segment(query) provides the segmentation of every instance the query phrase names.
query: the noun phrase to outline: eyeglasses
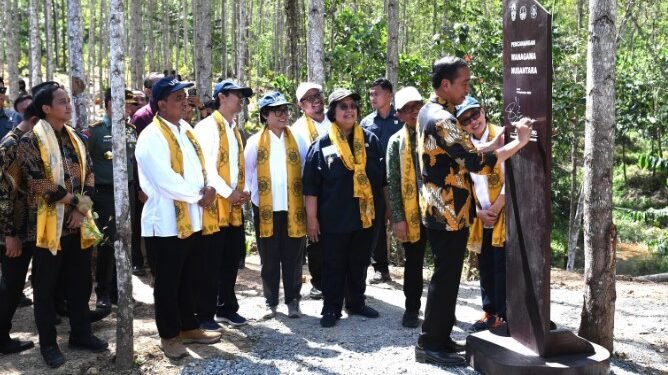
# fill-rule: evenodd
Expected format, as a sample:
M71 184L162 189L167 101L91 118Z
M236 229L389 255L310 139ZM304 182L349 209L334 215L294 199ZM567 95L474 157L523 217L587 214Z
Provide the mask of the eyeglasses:
M5 87L0 87L0 94L5 94L7 90L7 88Z
M478 109L474 110L472 114L466 118L460 118L459 121L460 125L465 127L469 125L472 121L476 120L480 117L481 113L482 112Z
M343 111L346 111L350 109L352 110L356 110L358 108L358 104L355 102L353 102L349 104L343 103L339 103L337 104L337 108Z
M319 102L324 103L324 98L321 92L320 93L304 97L299 101L304 102L308 102L312 104L316 102Z
M290 113L290 108L286 106L282 106L278 107L271 107L270 106L269 111L274 113L276 116L289 115Z

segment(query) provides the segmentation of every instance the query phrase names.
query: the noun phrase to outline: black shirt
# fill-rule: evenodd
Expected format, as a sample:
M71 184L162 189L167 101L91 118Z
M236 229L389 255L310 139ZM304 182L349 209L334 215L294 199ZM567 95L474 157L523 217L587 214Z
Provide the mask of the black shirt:
M303 178L303 194L318 197L318 216L320 231L326 233L347 233L362 229L358 199L353 197L353 172L347 169L336 153L322 152L327 147L333 145L327 133L315 141L311 146L307 154ZM375 220L379 220L379 213L383 212L384 203L383 188L386 184L385 163L381 145L377 137L372 133L363 129L367 160L366 167L366 173L371 184L376 215ZM352 144L353 132L351 132L348 144Z

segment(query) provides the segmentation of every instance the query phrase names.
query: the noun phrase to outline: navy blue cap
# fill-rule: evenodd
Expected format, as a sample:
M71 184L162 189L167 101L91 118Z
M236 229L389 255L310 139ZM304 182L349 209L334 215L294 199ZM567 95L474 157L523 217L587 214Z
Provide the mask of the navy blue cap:
M170 94L184 89L190 87L194 86L194 84L190 82L181 82L176 78L172 76L167 76L154 83L152 87L152 103L157 107L157 102L162 99L166 97Z
M476 108L481 108L481 106L479 102L474 97L470 96L466 96L465 100L459 105L455 107L455 116L458 117L468 110Z
M216 84L214 88L213 97L216 98L218 94L223 92L235 90L241 91L242 95L247 98L252 96L253 92L251 88L247 87L240 87L237 83L230 79L226 79Z
M291 104L293 103L288 102L285 97L281 93L277 92L267 92L259 101L259 108L260 110L266 107L273 107Z

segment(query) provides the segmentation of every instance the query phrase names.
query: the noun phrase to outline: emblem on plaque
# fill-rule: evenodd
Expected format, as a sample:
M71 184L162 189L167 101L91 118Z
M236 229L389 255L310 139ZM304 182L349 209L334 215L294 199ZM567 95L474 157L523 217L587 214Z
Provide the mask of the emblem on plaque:
M512 3L511 6L511 20L514 21L516 20L517 14L517 8L516 3Z
M104 156L106 160L112 160L113 156L112 152L110 151L108 151L104 153Z
M521 6L519 14L520 20L525 20L527 16L527 11L525 6Z
M531 19L536 19L537 15L537 7L534 3L534 5L532 5L530 13Z

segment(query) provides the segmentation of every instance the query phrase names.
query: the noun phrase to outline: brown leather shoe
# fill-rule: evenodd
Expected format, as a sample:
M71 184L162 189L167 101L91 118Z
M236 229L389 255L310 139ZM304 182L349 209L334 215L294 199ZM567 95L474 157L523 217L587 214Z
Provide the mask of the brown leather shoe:
M169 339L161 338L161 347L166 357L171 359L176 360L180 359L188 355L185 347L182 343L179 336Z
M204 344L211 344L215 343L219 341L221 337L221 332L209 332L198 328L193 330L181 331L180 337L183 344L191 344L195 343Z

